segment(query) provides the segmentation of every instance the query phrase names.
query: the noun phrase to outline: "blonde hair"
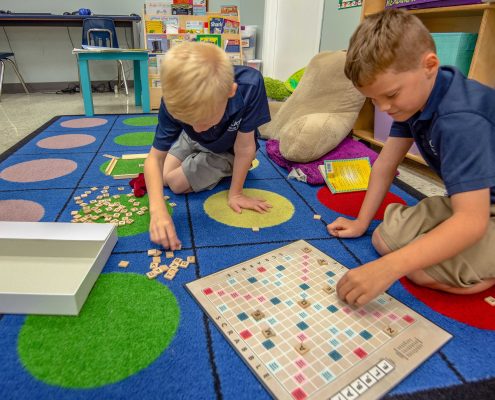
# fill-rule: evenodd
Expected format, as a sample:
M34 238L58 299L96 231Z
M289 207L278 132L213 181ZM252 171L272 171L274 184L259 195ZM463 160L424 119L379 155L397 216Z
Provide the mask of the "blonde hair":
M224 107L232 90L234 79L234 71L226 53L220 48L214 44L201 42L184 42L168 51L165 56L161 68L161 76L162 96L168 110L173 117L186 123L191 124L203 121L218 112L219 107Z
M435 44L430 33L419 18L404 11L395 9L387 9L381 12L366 17L353 34L350 40L346 58L345 71L346 76L358 87L372 84L378 74L390 69L396 72L404 72L418 67L422 56L427 52L436 52Z

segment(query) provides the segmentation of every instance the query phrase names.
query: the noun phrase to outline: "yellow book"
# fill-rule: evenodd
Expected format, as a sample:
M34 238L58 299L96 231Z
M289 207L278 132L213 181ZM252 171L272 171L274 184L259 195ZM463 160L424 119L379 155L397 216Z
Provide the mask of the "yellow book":
M164 30L163 27L163 22L160 20L147 20L145 21L146 33L151 34L162 34Z
M363 158L332 160L325 160L323 165L319 165L319 170L332 193L343 193L357 191L365 191L368 187L371 170L371 164L368 157L361 157Z

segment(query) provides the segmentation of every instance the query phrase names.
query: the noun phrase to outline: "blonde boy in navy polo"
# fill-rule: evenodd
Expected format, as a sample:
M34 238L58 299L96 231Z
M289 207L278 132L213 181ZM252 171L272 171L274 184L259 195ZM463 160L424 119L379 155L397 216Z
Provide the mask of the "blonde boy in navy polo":
M158 124L153 145L145 163L144 171L150 204L150 239L166 248L176 249L180 247L180 241L176 234L175 227L163 201L163 185L167 186L175 193L197 192L214 188L223 177L232 176L227 204L236 212L240 213L244 209L251 209L261 213L268 211L271 205L262 200L249 197L243 194L243 187L249 169L259 146L257 142L258 127L271 120L262 76L257 70L242 66L233 67L224 51L217 46L207 43L186 42L168 51L162 64L161 81L163 97L158 117Z
M418 285L457 294L469 294L484 291L495 284L495 90L466 78L454 67L439 67L439 62L431 35L418 18L399 10L387 10L366 18L352 36L347 56L345 71L358 90L373 101L376 107L389 114L394 120L390 136L373 167L368 190L357 220L339 218L327 227L330 234L343 238L360 236L366 231L391 184L397 167L411 146L415 141L426 162L444 181L449 197L429 197L411 207L394 204L387 207L383 223L373 232L372 243L382 257L350 271L337 283L338 296L351 304L364 305L385 290L397 279L406 276Z

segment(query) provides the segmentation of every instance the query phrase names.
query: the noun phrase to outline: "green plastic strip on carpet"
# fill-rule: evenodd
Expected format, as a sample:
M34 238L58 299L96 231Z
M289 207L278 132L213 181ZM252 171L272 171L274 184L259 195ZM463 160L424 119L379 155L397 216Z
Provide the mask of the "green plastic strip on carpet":
M79 316L75 317L61 316L28 316L20 332L18 342L18 351L20 359L25 368L36 378L48 384L69 388L92 388L114 383L124 379L149 366L168 346L174 337L179 324L180 314L179 306L172 292L165 286L144 276L131 273L113 273L100 275Z

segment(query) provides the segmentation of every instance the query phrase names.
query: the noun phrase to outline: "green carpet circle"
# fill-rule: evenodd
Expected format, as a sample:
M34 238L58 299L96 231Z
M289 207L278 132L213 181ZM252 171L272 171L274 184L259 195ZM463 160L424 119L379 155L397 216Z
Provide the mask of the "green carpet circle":
M138 117L128 118L124 120L123 121L124 124L132 126L156 126L158 123L158 118L155 116L147 116L145 117Z
M203 205L204 210L209 217L225 225L243 228L264 227L269 227L281 224L291 219L294 213L295 209L293 205L289 200L282 196L273 192L256 189L244 189L243 191L247 196L265 200L273 206L268 213L263 214L250 210L243 210L241 214L236 213L228 206L228 191L221 191L207 198Z
M168 346L174 337L178 327L180 318L180 309L172 292L165 286L144 276L131 273L111 273L101 275L97 281L81 311L79 316L28 316L20 332L18 340L18 353L23 366L37 379L47 384L70 388L93 388L118 382L138 372L153 363Z
M152 145L154 137L154 132L131 132L133 133L128 133L117 136L113 141L117 144L127 146L148 146Z
M130 217L135 221L131 224L122 225L117 227L117 233L119 237L131 236L143 233L148 232L150 220L149 210L140 215L136 212ZM135 207L138 208L145 206L149 208L149 198L147 194L139 198L135 198L136 201L140 203L139 206L134 206L132 202L130 201L131 197L126 196L125 191L111 194L108 200L111 204L118 202L129 210ZM164 200L168 211L171 216L173 216L174 209L170 205L169 201ZM130 188L126 180L121 183L131 192ZM106 223L104 219L100 218L93 222L97 223ZM85 215L81 207L78 212L81 217ZM119 198L114 198L113 195L119 195ZM91 211L90 215L98 215ZM99 169L106 168L105 164ZM122 219L122 216L118 219Z

